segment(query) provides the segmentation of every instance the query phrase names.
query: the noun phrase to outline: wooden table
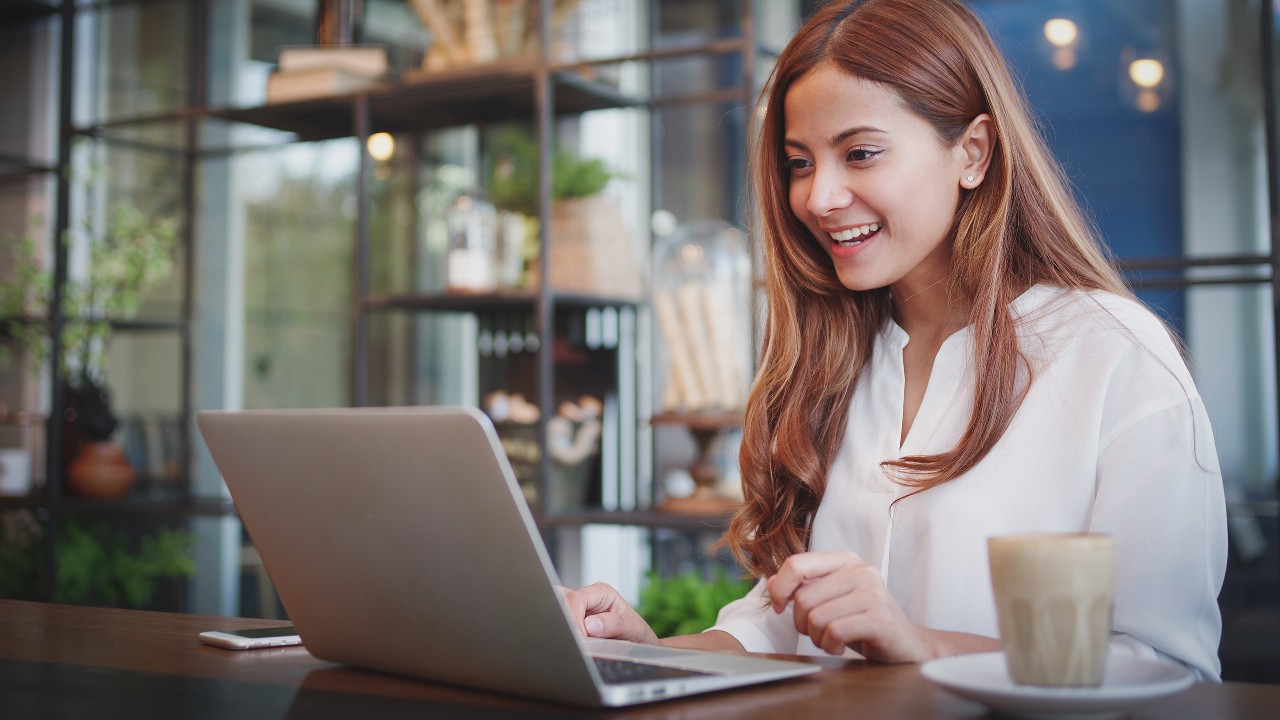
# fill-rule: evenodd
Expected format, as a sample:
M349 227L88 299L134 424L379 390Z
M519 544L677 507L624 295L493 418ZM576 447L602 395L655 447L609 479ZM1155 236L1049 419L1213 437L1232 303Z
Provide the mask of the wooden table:
M0 601L0 718L320 718L415 717L463 719L585 717L636 718L769 718L986 718L986 708L946 693L922 677L916 665L893 666L834 659L813 659L827 670L798 680L621 710L592 711L460 689L354 669L315 659L302 647L234 652L205 646L196 641L196 633L207 629L265 627L279 622ZM1198 683L1185 692L1147 705L1131 715L1136 720L1147 718L1274 718L1280 705L1280 685Z

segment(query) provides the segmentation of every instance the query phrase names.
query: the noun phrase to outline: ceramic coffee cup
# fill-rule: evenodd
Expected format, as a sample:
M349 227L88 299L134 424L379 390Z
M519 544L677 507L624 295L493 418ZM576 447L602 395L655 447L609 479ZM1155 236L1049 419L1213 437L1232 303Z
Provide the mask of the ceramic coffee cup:
M1023 534L988 538L989 561L1001 635L1009 673L1015 683L1027 685L1087 687L1101 685L1105 667L1112 612L1114 584L1114 552L1110 536L1087 534Z

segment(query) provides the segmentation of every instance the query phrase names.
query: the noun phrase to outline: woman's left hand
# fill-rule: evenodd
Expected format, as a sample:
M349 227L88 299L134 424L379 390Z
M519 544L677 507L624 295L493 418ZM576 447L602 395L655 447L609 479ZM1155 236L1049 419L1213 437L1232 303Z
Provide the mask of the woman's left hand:
M766 589L774 611L780 613L792 602L795 626L799 632L810 637L815 645L832 654L841 654L848 646L870 659L885 662L919 662L933 658L928 630L911 622L889 592L878 570L852 552L810 552L792 555L767 582Z

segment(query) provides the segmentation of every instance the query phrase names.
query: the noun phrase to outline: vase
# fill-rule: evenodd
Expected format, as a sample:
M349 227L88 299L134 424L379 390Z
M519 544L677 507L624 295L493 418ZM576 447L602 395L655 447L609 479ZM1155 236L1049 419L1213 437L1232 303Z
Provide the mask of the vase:
M70 488L76 495L95 498L118 498L127 494L133 485L136 473L120 445L107 441L86 441L68 469L67 475Z

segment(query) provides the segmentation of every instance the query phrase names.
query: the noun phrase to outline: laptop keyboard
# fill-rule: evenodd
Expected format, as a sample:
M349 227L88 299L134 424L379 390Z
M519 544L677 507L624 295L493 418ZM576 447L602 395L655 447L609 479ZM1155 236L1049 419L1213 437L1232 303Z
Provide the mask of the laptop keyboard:
M593 660L605 683L610 684L623 684L656 681L667 679L706 676L711 673L623 660L594 657Z

